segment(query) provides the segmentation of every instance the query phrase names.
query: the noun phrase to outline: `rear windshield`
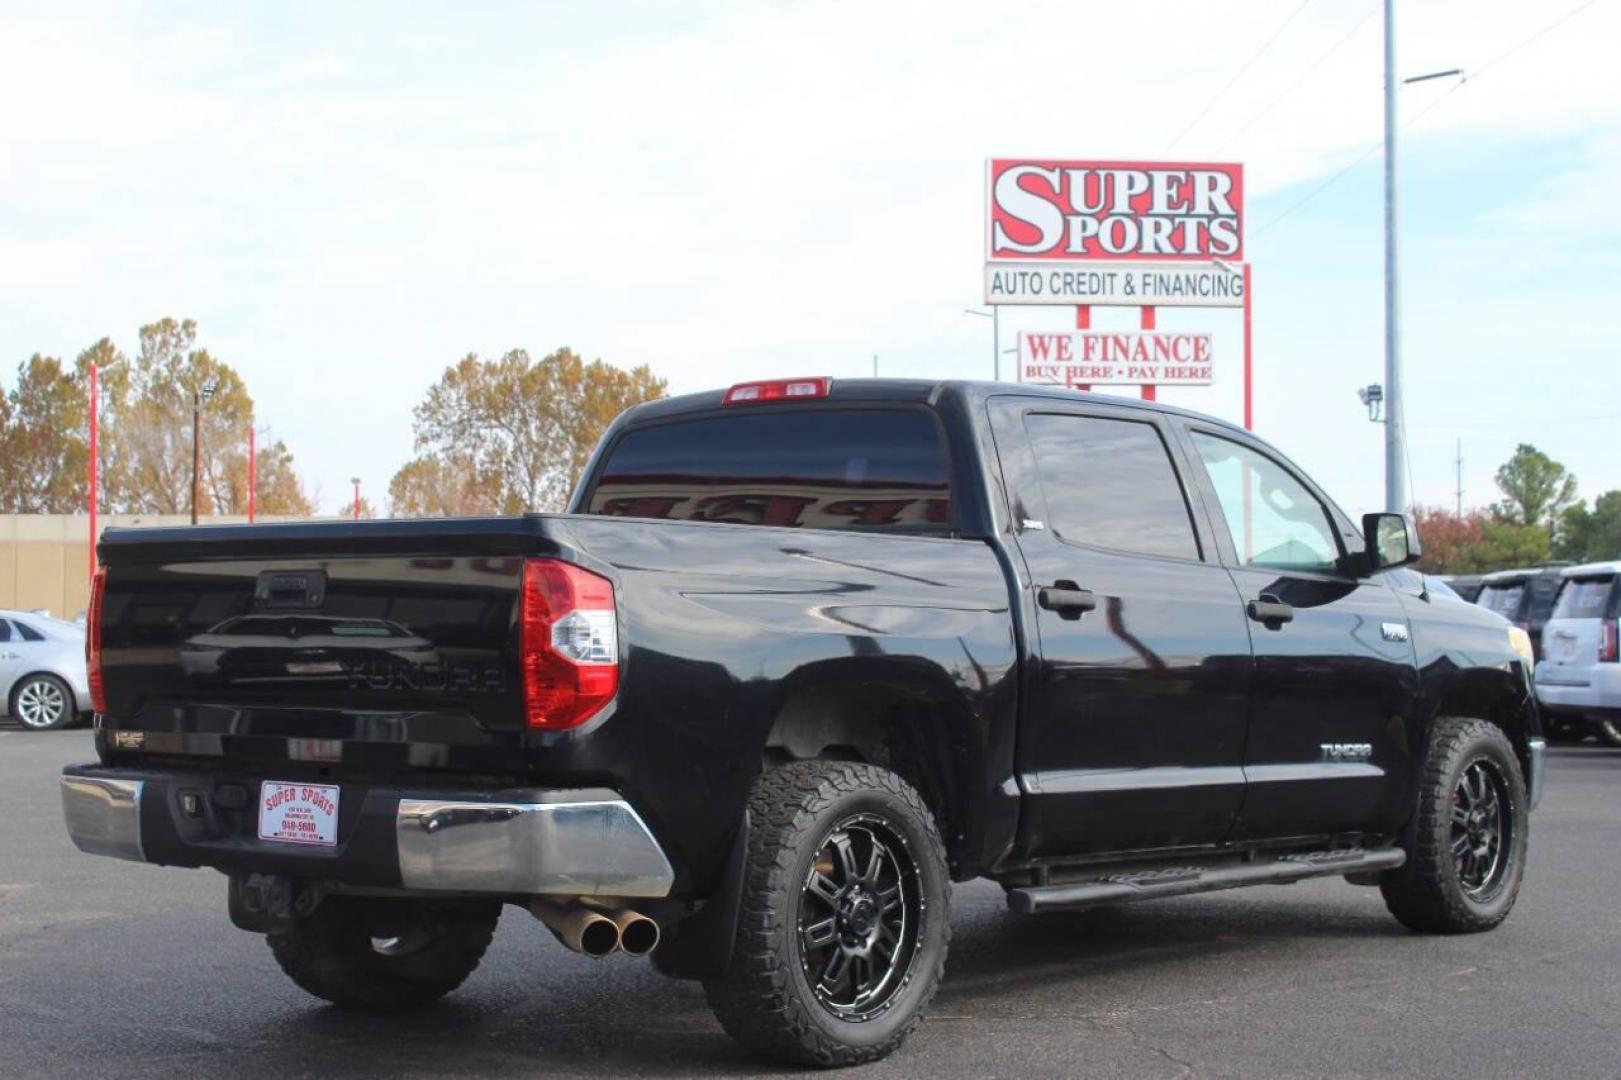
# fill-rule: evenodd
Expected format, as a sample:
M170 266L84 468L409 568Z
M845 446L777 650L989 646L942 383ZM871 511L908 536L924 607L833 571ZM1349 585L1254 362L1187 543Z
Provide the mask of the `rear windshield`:
M1517 618L1519 606L1524 590L1524 584L1520 582L1510 584L1488 585L1483 588L1476 603L1512 620Z
M950 492L946 456L933 415L918 409L784 409L767 406L741 407L736 413L633 429L625 433L609 450L583 509L586 513L774 526L945 535L950 533Z
M1603 617L1614 581L1614 575L1567 579L1561 592L1552 617L1558 619L1586 619Z

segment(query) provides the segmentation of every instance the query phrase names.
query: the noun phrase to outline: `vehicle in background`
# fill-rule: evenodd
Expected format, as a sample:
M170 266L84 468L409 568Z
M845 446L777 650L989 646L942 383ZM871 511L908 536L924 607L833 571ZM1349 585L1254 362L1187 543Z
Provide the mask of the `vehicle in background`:
M1484 575L1474 574L1461 574L1459 575L1443 575L1436 579L1445 583L1456 596L1465 601L1472 603L1476 602L1485 582Z
M1529 634L1538 660L1542 657L1542 631L1552 612L1563 580L1562 570L1571 564L1566 562L1545 564L1534 568L1504 570L1484 576L1482 588L1474 602L1506 618Z
M64 728L91 709L86 663L84 627L30 612L0 610L0 708L26 730L39 731Z
M1590 730L1602 742L1621 748L1621 621L1621 562L1614 561L1569 567L1561 571L1563 584L1551 617L1545 626L1543 657L1536 668L1536 688L1551 734L1580 737Z

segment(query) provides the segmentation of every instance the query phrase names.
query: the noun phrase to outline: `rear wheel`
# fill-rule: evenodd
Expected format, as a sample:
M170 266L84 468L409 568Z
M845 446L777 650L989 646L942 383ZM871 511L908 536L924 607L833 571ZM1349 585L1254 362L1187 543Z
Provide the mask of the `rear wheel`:
M1421 932L1456 933L1486 930L1497 926L1513 907L1522 879L1527 847L1528 805L1522 769L1503 730L1485 721L1460 718L1437 719L1423 774L1418 807L1402 839L1408 856L1405 866L1382 875L1380 886L1389 909L1404 925Z
M501 911L498 904L335 896L326 898L310 916L292 922L286 930L267 935L268 943L283 971L307 992L343 1007L374 1009L400 1008L427 1004L454 990L475 970L491 940Z
M76 717L76 708L72 693L64 681L52 675L41 673L27 676L19 682L13 692L10 708L11 713L26 729L35 731L56 730L68 726Z
M755 1052L793 1064L844 1066L879 1060L901 1044L934 994L943 968L949 933L949 875L935 821L918 793L896 775L872 765L818 761L794 763L767 773L757 781L751 800L751 827L742 906L732 960L724 976L704 983L711 1005L726 1031Z

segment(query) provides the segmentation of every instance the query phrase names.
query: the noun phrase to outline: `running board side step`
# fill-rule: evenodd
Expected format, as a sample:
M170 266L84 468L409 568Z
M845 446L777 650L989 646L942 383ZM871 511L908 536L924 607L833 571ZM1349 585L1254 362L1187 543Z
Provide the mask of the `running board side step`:
M1212 867L1165 868L1111 875L1101 879L1054 885L1016 887L1007 892L1009 908L1021 915L1176 896L1262 884L1285 884L1316 877L1374 873L1398 868L1406 862L1405 850L1393 848L1347 849L1296 854L1263 861Z

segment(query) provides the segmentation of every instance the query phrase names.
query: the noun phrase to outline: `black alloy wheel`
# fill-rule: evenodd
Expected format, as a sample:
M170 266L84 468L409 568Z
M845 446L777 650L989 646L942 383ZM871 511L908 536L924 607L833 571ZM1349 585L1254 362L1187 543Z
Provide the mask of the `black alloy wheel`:
M918 873L906 838L891 830L881 818L862 814L841 822L824 838L802 888L799 916L800 965L817 1001L838 1019L861 1023L885 1012L911 979L922 913Z
M1466 896L1477 903L1489 900L1502 885L1512 825L1507 813L1508 801L1505 781L1490 760L1483 757L1469 764L1460 775L1453 793L1451 848L1460 884Z

